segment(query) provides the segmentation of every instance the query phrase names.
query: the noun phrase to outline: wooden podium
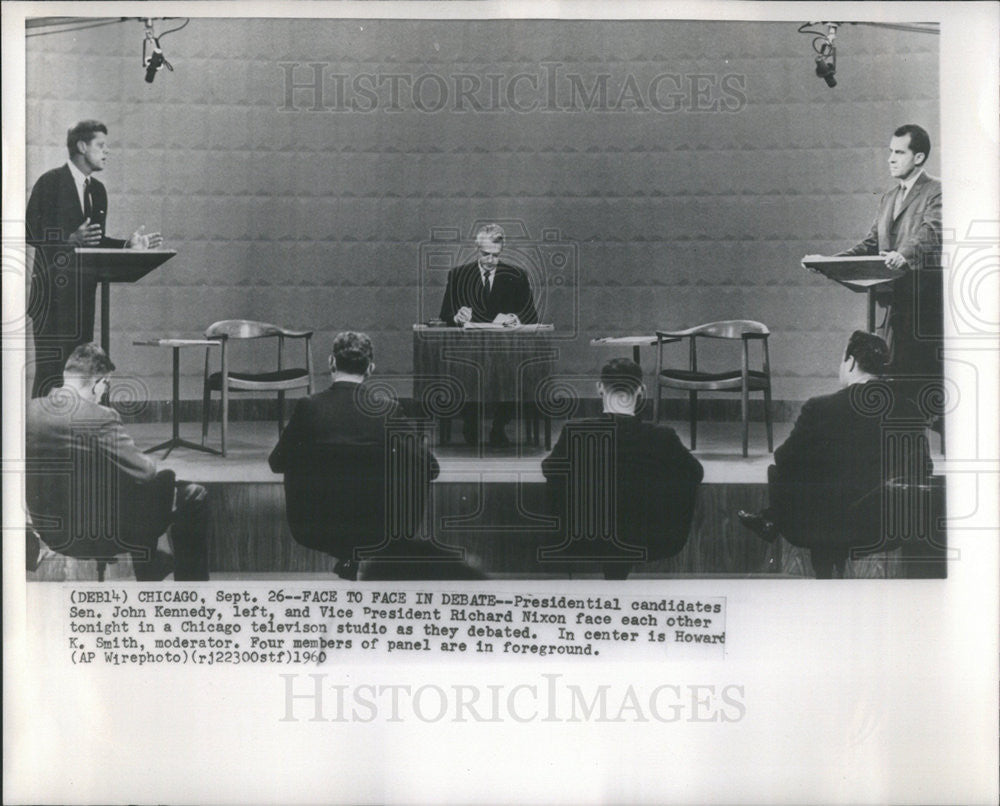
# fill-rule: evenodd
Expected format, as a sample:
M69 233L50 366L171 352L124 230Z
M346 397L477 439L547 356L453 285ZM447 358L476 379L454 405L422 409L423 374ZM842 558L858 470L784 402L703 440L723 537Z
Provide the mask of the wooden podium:
M432 408L439 395L447 399L484 404L517 403L525 410L536 412L536 400L543 383L552 375L557 354L551 325L531 325L515 327L497 327L481 326L469 329L416 324L413 332L414 400ZM546 448L551 448L550 420L544 415ZM429 412L446 426L448 414Z
M905 271L901 269L891 269L885 265L884 257L879 256L808 256L802 260L802 264L808 269L819 273L856 293L867 293L867 330L872 333L876 332L875 317L877 292L886 290L886 285L905 275Z
M159 250L88 248L79 248L75 250L81 275L93 277L101 283L101 322L100 326L101 346L105 352L109 352L110 316L110 283L132 283L142 278L175 255L176 250Z

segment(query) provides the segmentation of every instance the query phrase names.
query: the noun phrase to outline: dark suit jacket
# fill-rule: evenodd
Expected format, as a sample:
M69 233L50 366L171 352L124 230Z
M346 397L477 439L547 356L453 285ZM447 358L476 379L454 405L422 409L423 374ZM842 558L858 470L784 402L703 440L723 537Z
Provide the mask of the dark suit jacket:
M614 506L616 536L621 544L645 548L647 561L676 555L686 543L692 520L697 488L703 477L702 465L684 446L671 428L642 421L638 416L604 414L600 418L572 420L567 423L550 455L543 460L542 470L547 480L557 515L561 517L564 536L568 518L574 513L582 514L594 511L594 505L603 501ZM596 456L575 440L587 440L589 433L605 444L601 467L593 467ZM613 501L607 501L610 473L613 477L615 496ZM613 444L601 435L613 436Z
M337 382L324 392L300 400L269 459L271 470L285 474L286 512L293 537L303 545L348 560L353 547L377 545L386 536L410 536L420 523L431 480L437 477L440 466L424 444L423 435L394 408L389 412L367 410L359 383Z
M69 166L64 165L41 175L32 190L26 210L27 241L35 250L29 308L36 334L74 340L81 344L93 340L94 306L97 282L92 279L78 277L68 241L69 237L84 221L84 212ZM106 222L108 201L105 186L92 175L90 184L93 203L92 223L100 224L103 232ZM127 242L103 236L99 245L103 248L122 248Z
M158 536L166 527L173 501L172 486L163 501L153 502L139 490L156 476L156 463L139 450L125 431L118 412L81 399L64 390L54 390L48 397L30 400L26 420L26 491L28 508L35 528L46 543L54 550L77 557L109 557L127 550L129 541L140 542Z
M881 539L881 491L886 481L901 477L909 482L926 481L933 469L921 419L898 405L892 409L895 421L884 417L878 393L891 387L855 384L828 395L807 400L788 438L774 453L775 463L769 474L769 498L773 517L782 533L792 544L812 548L842 549L878 544ZM908 422L913 424L903 440L894 428Z
M899 215L894 218L893 212L897 189L893 188L882 196L875 219L866 238L841 255L877 255L881 251L898 251L906 259L908 266L907 274L892 283L893 314L890 321L893 341L893 373L912 374L922 373L939 374L941 361L936 352L941 345L943 329L941 255L942 225L942 190L940 181L922 173L905 198Z
M492 322L497 315L503 313L512 313L517 315L523 324L534 324L539 321L527 275L522 269L499 262L495 271L492 288L488 296L484 291L481 273L477 261L451 269L449 275L439 318L450 325L455 324L454 315L461 307L470 306L473 312L472 322Z

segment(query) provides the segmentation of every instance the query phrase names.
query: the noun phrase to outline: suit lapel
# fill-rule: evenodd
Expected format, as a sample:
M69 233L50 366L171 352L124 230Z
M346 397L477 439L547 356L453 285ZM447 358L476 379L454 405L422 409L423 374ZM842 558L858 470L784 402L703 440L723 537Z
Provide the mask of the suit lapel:
M894 220L898 220L922 190L925 183L929 180L925 171L918 177L910 191L905 197L900 208L899 215L895 216Z

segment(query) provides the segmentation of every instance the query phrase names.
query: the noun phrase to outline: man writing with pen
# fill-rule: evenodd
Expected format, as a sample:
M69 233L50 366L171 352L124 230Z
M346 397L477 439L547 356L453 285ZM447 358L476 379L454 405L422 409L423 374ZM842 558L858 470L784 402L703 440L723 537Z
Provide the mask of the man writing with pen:
M481 226L475 235L478 259L450 270L439 318L449 325L490 322L507 326L538 323L538 317L527 275L524 270L499 261L504 244L504 229L493 223ZM505 434L505 426L513 417L512 407L502 403L497 406L490 434L490 446L502 447L509 443ZM463 434L467 443L476 444L479 437L478 411L468 406L464 416Z
M106 188L94 175L104 169L108 158L107 127L97 120L84 120L72 127L67 134L68 163L42 174L32 189L26 212L27 243L35 248L28 312L32 320L35 351L35 370L32 397L44 397L50 389L62 384L62 366L76 347L93 340L97 279L81 275L74 248L110 248L155 249L163 245L160 233L145 234L142 226L126 240L110 238L105 235L108 202Z

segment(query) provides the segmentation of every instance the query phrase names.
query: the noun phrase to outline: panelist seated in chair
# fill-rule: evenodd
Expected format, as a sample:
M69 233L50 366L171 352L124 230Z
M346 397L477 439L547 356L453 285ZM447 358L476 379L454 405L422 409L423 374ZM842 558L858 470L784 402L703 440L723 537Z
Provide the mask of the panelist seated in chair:
M505 235L503 228L496 224L485 224L476 232L477 260L451 269L448 274L447 285L441 306L440 319L449 325L461 326L468 322L479 323L489 322L504 325L538 324L538 317L528 277L524 270L500 261ZM514 407L508 403L498 403L494 414L489 441L492 447L504 447L509 443L504 429L514 416ZM467 443L476 444L479 440L478 406L469 404L463 413L463 435Z
M345 578L356 578L359 570L374 578L384 559L400 547L433 561L435 549L428 541L411 539L421 529L430 483L439 474L439 463L426 447L423 433L403 416L397 406L368 395L362 385L375 369L371 339L364 333L342 332L335 337L329 363L333 382L327 390L300 400L268 460L272 471L284 474L287 519L294 539L299 543L337 558L336 573ZM456 573L455 564L415 563L412 576L445 577ZM377 561L361 563L355 549L374 549L384 544ZM408 572L395 567L401 577Z
M602 512L614 525L614 541L625 549L622 555L640 555L632 559L602 559L606 578L626 578L633 563L666 559L679 553L685 547L691 526L698 487L705 475L701 464L682 443L672 427L642 421L636 412L644 391L641 367L630 359L615 358L604 365L597 387L604 413L598 418L568 421L551 453L541 464L564 537L575 538L571 524L588 522L587 513ZM576 539L571 551L588 547L603 555L609 554L609 541ZM583 531L593 530L594 523L583 526ZM595 451L590 449L602 443L604 447Z
M883 488L897 488L902 484L926 484L933 469L920 415L906 398L894 393L889 383L870 386L884 375L890 354L886 341L875 335L857 330L850 336L839 371L840 391L806 401L789 437L774 453L775 463L768 468L769 507L758 513L737 512L741 523L769 542L781 535L794 545L810 549L813 566L818 578L831 578L836 570L842 575L849 553L886 551L882 514ZM895 428L912 422L914 431L900 439Z
M116 367L98 345L89 343L76 347L65 364L63 385L28 403L26 422L26 482L28 511L39 538L53 552L82 560L113 561L117 555L130 554L138 581L159 581L173 572L175 581L208 580L208 568L204 518L205 487L188 483L176 489L174 471L157 471L155 461L139 451L123 427L119 413L99 403L109 384L109 375Z

